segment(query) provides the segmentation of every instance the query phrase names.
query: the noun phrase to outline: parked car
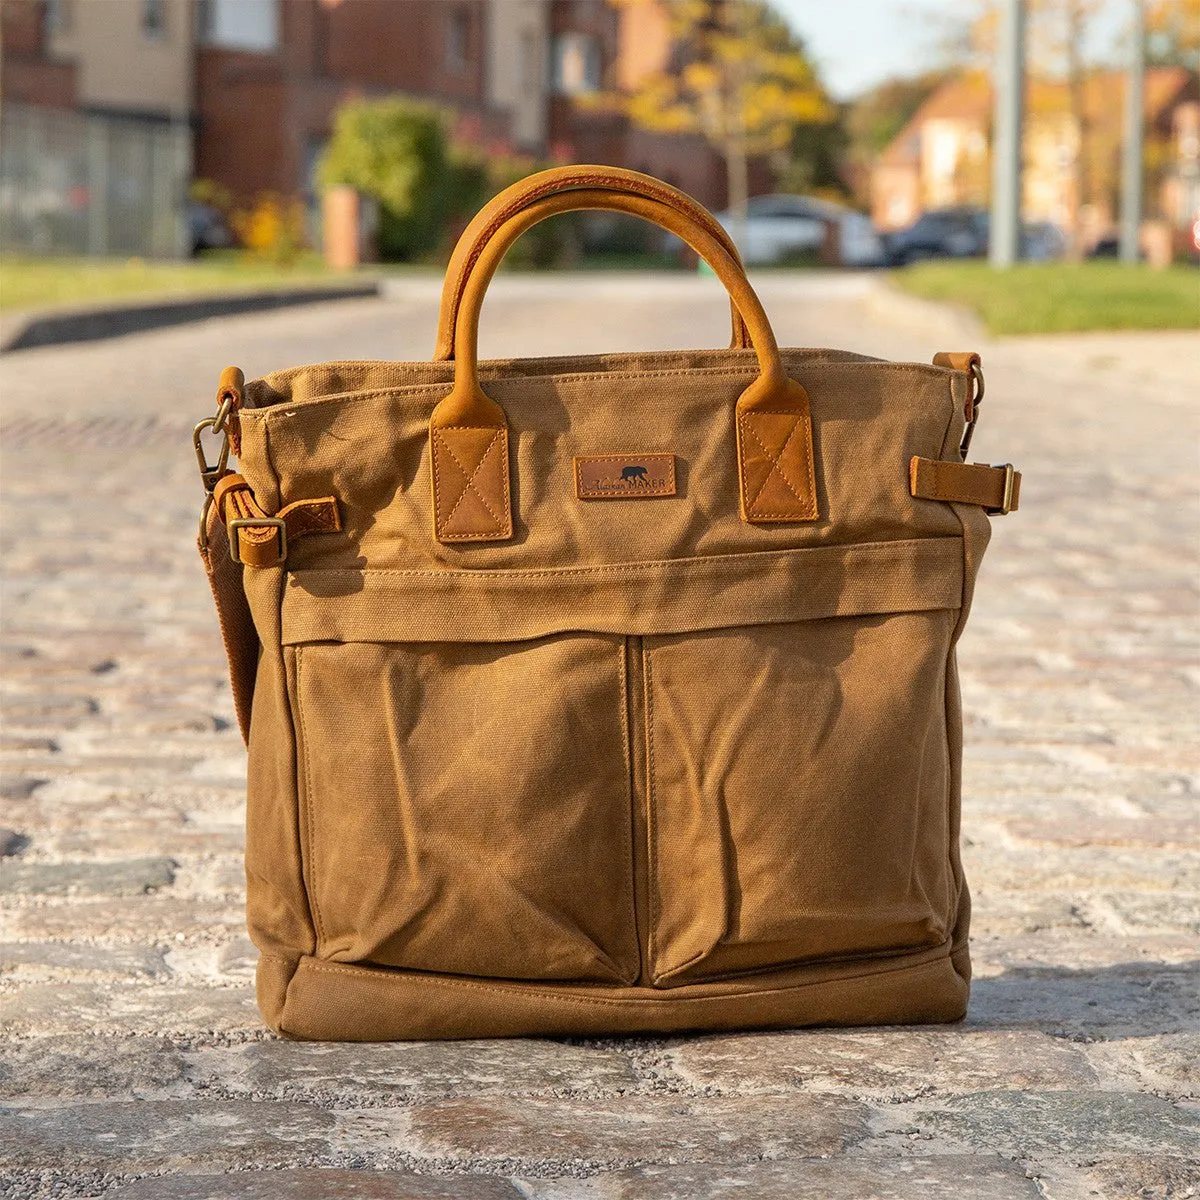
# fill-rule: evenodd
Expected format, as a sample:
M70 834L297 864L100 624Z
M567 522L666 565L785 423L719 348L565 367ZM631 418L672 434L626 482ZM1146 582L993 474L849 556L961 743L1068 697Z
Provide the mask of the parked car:
M186 212L190 250L193 257L204 250L219 249L229 249L235 245L236 241L223 214L214 206L204 203L188 201Z
M966 206L931 210L923 213L912 226L889 235L886 241L888 265L900 266L925 259L978 257L986 254L988 246L988 213L982 209Z
M862 213L816 197L783 194L753 197L748 203L744 234L738 232L732 212L719 213L716 218L740 243L739 248L747 265L768 265L778 263L791 255L807 252L819 253L826 240L826 228L832 223L836 229L838 258L843 265L857 267L880 266L884 261L883 244L869 218Z
M886 236L888 265L899 266L926 259L983 257L989 252L990 214L984 209L968 206L931 210L925 213L910 227ZM1048 221L1023 222L1020 235L1019 258L1028 261L1048 261L1062 257L1067 248L1067 237L1059 227Z
M1022 228L1021 241L1021 258L1030 261L1048 261L1058 259L1064 256L1068 247L1068 240L1064 231L1050 221L1026 223Z

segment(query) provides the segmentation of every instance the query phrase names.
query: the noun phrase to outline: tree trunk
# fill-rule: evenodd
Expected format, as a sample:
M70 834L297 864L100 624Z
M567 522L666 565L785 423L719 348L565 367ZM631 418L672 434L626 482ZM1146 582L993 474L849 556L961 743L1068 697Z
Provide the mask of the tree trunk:
M1084 16L1080 0L1067 0L1067 76L1070 114L1077 136L1076 150L1072 166L1072 183L1074 206L1074 215L1069 243L1069 257L1076 262L1082 260L1085 254L1084 233L1082 222L1084 209L1090 199L1089 170L1090 131L1085 99L1085 79L1082 58L1084 30Z
M729 204L732 220L731 235L739 252L744 257L747 249L748 221L749 174L745 108L746 98L745 65L739 60L731 63L725 102L725 154ZM725 10L725 18L735 35L744 36L745 9L741 3L734 3Z
M748 210L748 161L745 139L737 129L728 141L725 150L729 204L732 220L731 236L740 253L745 254L747 238Z

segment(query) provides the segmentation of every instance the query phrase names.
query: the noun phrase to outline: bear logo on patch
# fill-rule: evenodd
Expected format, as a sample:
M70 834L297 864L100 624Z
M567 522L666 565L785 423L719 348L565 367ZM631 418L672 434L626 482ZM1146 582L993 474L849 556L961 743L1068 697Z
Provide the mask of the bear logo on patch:
M621 477L622 482L626 482L643 485L647 484L647 467L639 465L633 465L622 468Z

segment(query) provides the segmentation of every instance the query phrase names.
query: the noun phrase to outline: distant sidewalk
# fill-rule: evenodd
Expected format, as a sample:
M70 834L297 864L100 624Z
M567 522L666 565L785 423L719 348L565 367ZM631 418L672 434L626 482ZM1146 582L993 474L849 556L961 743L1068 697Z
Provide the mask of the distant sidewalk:
M376 296L380 293L380 280L354 280L338 283L305 284L255 289L238 289L192 296L152 298L126 297L87 305L49 307L0 315L0 354L38 347L98 340L213 318L302 305Z

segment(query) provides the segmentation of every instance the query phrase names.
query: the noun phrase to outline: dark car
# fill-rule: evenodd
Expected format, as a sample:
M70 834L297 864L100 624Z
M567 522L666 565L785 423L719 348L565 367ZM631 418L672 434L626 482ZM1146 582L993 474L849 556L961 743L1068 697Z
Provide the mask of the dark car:
M887 240L888 261L890 265L900 266L923 259L980 257L988 252L988 213L983 209L963 206L927 211L911 226L890 235Z
M223 214L212 205L189 200L186 211L190 249L191 255L195 256L203 251L228 249L236 245L236 241Z

